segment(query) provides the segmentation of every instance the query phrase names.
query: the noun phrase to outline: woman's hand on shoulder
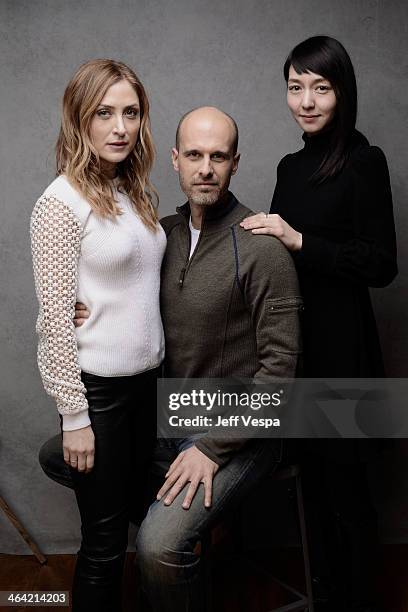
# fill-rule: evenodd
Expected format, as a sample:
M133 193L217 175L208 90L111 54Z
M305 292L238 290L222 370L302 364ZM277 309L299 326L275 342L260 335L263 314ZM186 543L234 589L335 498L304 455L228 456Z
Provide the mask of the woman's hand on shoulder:
M241 227L246 230L251 230L253 234L273 235L277 238L291 251L299 251L302 247L302 234L293 228L283 219L277 214L269 214L261 212L244 219L240 224Z
M94 465L95 443L94 434L90 424L86 427L71 431L63 431L63 447L64 461L74 469L77 469L78 471L87 473L91 471Z

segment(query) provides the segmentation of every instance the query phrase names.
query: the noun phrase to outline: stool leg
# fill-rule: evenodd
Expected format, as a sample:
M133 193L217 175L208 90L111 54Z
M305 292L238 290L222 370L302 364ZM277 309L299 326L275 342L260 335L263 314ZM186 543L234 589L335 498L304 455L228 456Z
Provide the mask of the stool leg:
M308 543L304 507L301 479L300 475L296 475L296 484L297 500L299 521L303 554L305 574L306 588L308 603L308 612L314 612L314 608L312 584L311 569Z
M39 562L39 563L43 564L47 562L47 559L42 553L18 519L2 497L0 495L0 507L14 527L15 527L25 541L31 549Z

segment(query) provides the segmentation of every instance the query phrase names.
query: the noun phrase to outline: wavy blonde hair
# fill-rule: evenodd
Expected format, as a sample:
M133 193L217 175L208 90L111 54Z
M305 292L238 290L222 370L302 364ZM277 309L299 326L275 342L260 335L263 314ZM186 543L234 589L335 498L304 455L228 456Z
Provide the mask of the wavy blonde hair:
M146 226L153 230L157 229L158 214L157 216L158 195L149 178L155 155L150 126L148 98L141 82L134 72L122 62L109 59L96 59L81 65L71 79L65 91L63 99L61 128L56 146L57 175L64 173L73 186L86 198L95 212L104 217L113 217L121 213L113 194L111 180L101 171L100 158L90 139L91 122L100 103L109 87L123 79L127 80L137 93L140 104L140 129L135 147L125 160L118 164L118 190L126 194Z

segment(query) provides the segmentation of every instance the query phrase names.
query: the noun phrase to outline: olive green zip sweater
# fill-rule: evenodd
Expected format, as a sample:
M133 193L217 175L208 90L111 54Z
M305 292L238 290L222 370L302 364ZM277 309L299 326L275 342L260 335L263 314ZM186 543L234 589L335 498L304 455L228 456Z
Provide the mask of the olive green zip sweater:
M188 203L177 209L177 214L162 219L161 223L167 235L167 247L162 267L161 292L161 311L166 340L165 376L173 378L205 378L242 377L268 381L295 376L300 350L300 336L299 313L302 304L295 268L290 254L278 239L270 236L255 235L242 229L238 223L254 212L242 205L230 192L221 203L207 208L198 243L190 260L190 232L189 227L190 207ZM220 465L226 462L232 453L237 451L246 440L219 440L209 433L195 443L199 449Z

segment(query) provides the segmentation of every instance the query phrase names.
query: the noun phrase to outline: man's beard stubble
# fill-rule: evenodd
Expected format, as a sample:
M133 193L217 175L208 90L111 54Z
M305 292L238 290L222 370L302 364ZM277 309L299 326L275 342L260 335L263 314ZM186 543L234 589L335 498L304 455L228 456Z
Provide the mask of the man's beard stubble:
M188 194L188 199L190 203L201 206L211 206L217 203L219 199L220 190L216 189L211 192L203 193L196 193L192 191Z
M221 190L219 186L214 187L208 192L201 192L197 190L192 186L186 183L180 175L180 187L187 197L190 203L195 205L202 206L211 206L217 203L221 196Z

